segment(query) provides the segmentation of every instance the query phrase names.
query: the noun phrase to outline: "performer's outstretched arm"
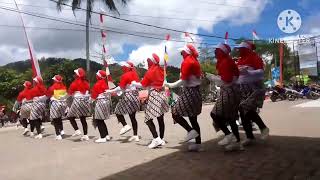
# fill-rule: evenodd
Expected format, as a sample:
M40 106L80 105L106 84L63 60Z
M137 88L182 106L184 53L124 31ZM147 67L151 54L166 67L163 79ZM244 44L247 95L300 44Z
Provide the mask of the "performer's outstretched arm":
M111 89L109 89L104 92L109 93L116 93L123 90L120 88L122 87L118 86L116 88L109 90Z
M186 81L181 79L179 79L179 80L173 83L169 83L165 82L164 85L165 86L169 87L170 88L175 88L180 87L184 85L185 85Z
M223 82L220 76L215 75L211 74L206 74L206 76L209 80L210 81L211 81L218 85L221 85Z
M140 82L132 81L131 85L132 85L138 88L143 88L142 84Z

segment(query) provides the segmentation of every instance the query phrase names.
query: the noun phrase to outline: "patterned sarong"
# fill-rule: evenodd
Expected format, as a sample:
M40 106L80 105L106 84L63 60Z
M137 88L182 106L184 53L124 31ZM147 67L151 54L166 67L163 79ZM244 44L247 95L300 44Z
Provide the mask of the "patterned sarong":
M165 113L169 111L169 106L167 98L164 92L155 90L151 90L151 91L148 98L145 110L145 122L146 122L152 119L159 117Z
M30 117L29 120L43 119L45 116L46 107L46 103L43 101L33 101L31 109Z
M183 86L181 95L180 95L175 103L172 108L172 114L174 115L188 117L194 117L200 114L202 109L202 100L199 86L195 87L184 87Z
M219 96L212 110L212 113L218 116L223 118L228 121L232 120L236 120L238 117L238 112L239 108L240 98L239 86L237 85L231 85L233 86L221 87Z
M20 117L23 119L28 119L30 116L32 105L34 103L30 102L26 102L22 103L20 111Z
M61 101L53 100L52 102L51 100L50 111L50 118L51 120L59 118L62 118L65 114L65 110L66 112L67 105L66 101Z
M139 95L137 91L131 91L129 92L125 92L124 94L117 104L115 110L115 114L122 115L128 114L132 114L140 110L140 104Z
M240 86L241 100L240 104L240 108L244 110L244 114L245 113L252 110L252 111L256 111L258 107L259 108L262 108L265 96L265 90L263 82L255 82L257 83L245 84L241 84Z
M94 111L94 119L99 120L104 120L109 119L110 115L110 106L111 100L110 102L110 97L106 97L104 98L100 98L96 100Z
M68 113L66 117L73 118L87 117L91 116L91 107L89 101L89 97L74 97Z

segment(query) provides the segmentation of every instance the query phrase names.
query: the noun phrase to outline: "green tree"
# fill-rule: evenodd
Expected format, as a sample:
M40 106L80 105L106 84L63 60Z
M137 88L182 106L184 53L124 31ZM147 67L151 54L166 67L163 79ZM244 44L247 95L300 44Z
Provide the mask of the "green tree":
M52 78L53 76L58 74L62 76L66 85L69 86L74 79L74 70L79 67L76 64L70 60L65 60L60 64L56 64L51 66L47 68L47 70L43 72L43 75L42 75L46 85L49 86L52 84Z
M200 64L202 71L202 72L207 73L215 74L217 73L216 68L216 62L215 64L212 60L208 59L206 60L201 62Z
M84 1L86 1L87 6L86 9L86 55L87 71L89 74L90 70L90 55L89 48L90 50L89 43L89 25L93 8L94 4L97 0L62 0L58 0L57 6L60 11L62 7L65 3L72 2L72 10L74 11L78 9ZM119 13L115 4L114 0L101 0L103 3L109 10ZM125 6L129 0L121 0L121 1Z
M172 66L168 66L166 70L167 70L167 81L169 82L173 82L177 81L180 77L180 69L176 67Z
M24 74L18 73L16 71L9 69L0 68L0 104L4 104L10 107L12 106L12 104L13 100L17 97L18 93L23 89L23 84L26 79L25 78Z

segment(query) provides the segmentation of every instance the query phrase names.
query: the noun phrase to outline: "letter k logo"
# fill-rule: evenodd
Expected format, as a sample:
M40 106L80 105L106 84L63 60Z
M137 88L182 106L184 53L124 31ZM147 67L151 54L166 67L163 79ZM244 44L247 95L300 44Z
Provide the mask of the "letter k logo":
M287 10L285 10L280 13L277 20L277 23L280 30L285 33L289 33L289 34L297 32L301 26L302 22L300 15L296 11L289 9Z
M293 18L291 15L290 19L287 15L286 20L286 26L289 26L290 23L290 26L294 27L294 26L291 21L293 20Z

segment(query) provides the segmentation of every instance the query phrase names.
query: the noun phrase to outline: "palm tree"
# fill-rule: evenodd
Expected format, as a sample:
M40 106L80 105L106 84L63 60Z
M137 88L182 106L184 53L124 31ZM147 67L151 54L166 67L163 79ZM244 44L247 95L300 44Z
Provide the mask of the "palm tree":
M87 71L89 75L90 69L90 60L89 41L89 25L93 8L94 2L98 1L102 1L105 6L111 11L115 12L118 14L119 14L118 10L115 4L114 0L62 0L58 0L57 5L58 9L61 11L63 4L67 3L70 1L72 2L72 10L74 11L79 8L81 7L81 3L84 1L86 1L87 5L86 10L86 61ZM126 5L129 0L120 0L124 6L125 5Z

